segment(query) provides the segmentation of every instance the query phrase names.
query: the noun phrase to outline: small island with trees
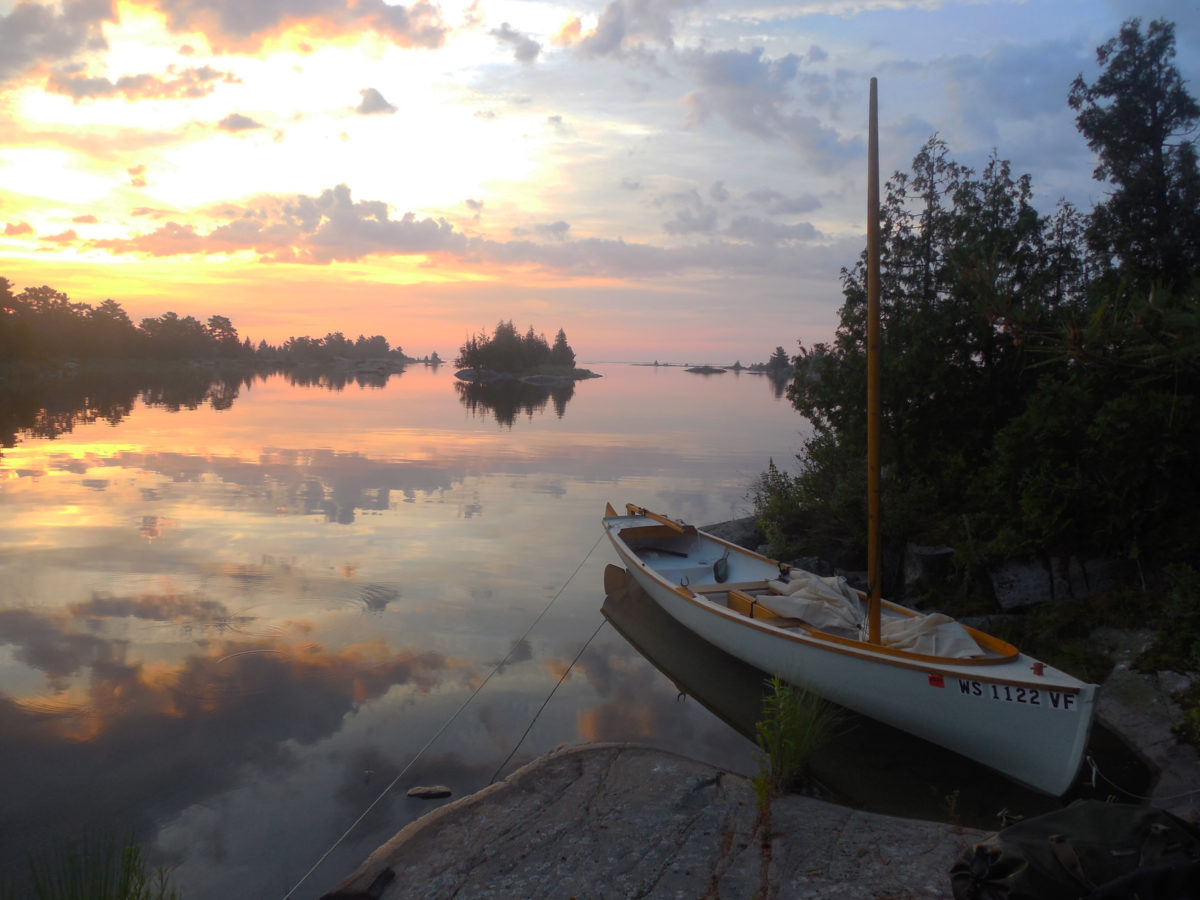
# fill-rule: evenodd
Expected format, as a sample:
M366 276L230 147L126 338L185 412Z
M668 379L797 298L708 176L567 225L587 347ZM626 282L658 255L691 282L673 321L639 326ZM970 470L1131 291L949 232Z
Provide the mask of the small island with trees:
M519 380L528 384L547 386L598 377L596 373L575 367L575 353L567 341L565 331L559 328L552 346L543 335L536 333L531 325L525 335L519 334L512 321L501 320L490 336L483 331L467 339L460 348L455 364L460 369L455 376L464 381L485 383L500 380Z

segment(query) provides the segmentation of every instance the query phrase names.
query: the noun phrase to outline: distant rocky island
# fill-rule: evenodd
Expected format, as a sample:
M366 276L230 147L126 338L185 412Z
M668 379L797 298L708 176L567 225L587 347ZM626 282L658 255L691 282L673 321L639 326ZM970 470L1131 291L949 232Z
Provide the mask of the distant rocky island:
M465 368L457 371L454 377L467 382L487 384L506 381L516 381L534 386L551 387L586 379L602 377L597 373L584 369L573 368L565 371L551 370L523 372L499 371L488 368Z

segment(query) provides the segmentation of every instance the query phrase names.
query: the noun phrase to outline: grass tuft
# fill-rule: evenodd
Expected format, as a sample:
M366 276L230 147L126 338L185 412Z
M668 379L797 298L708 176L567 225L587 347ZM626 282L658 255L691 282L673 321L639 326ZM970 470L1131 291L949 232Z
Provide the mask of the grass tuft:
M149 869L138 846L131 842L119 843L86 839L79 842L71 842L30 860L29 893L20 893L20 897L32 900L180 900L180 895L170 887L166 868ZM8 900L16 900L18 894L11 889L0 889L0 896Z
M763 718L756 724L756 740L762 753L759 771L752 781L759 810L764 811L773 799L799 787L802 783L810 760L817 749L839 734L843 728L843 715L840 709L804 689L785 683L777 675L766 682L770 689L763 700Z

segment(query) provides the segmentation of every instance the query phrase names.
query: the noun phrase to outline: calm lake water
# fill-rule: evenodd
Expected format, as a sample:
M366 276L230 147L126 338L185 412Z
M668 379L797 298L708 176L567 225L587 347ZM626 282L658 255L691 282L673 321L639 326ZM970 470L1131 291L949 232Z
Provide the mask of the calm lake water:
M0 451L0 753L0 867L14 872L30 851L79 836L132 835L173 872L186 899L285 896L315 898L347 874L376 846L433 805L404 795L411 785L441 783L461 796L558 745L597 740L640 740L750 774L756 765L753 745L655 668L604 616L604 569L617 558L599 531L604 504L631 501L701 524L749 514L748 488L770 460L791 469L807 425L765 377L617 365L590 365L603 376L550 396L480 396L457 385L451 369L415 366L376 385L298 385L281 376L209 386L203 378L145 388L129 377L9 399L1 421L12 445ZM570 675L540 708L578 656Z

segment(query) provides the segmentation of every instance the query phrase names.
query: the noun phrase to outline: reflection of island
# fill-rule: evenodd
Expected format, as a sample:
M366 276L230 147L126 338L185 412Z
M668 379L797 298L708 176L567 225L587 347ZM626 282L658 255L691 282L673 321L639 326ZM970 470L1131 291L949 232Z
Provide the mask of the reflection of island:
M70 376L49 380L6 381L0 384L0 446L13 447L20 435L52 439L71 432L76 426L102 421L117 425L129 414L138 400L147 405L176 411L207 406L219 410L230 408L242 389L261 376L253 371L227 372L198 368L155 373L132 371Z
M462 404L474 414L492 413L499 425L511 428L518 414L524 413L528 418L543 411L552 402L557 417L562 419L568 401L574 396L575 380L567 378L551 378L541 379L534 376L525 379L503 378L488 381L478 380L471 381L457 380L454 385Z
M848 726L844 733L816 752L809 768L822 796L853 807L895 815L945 820L952 814L960 823L986 828L996 828L995 811L1003 807L1027 816L1057 808L1063 801L1029 790L970 760L884 724L846 711ZM604 574L605 599L601 612L626 640L684 692L751 740L760 714L766 674L721 651L678 624L637 585L624 569L609 565ZM1137 792L1149 784L1149 772L1111 732L1099 725L1093 731L1090 749L1104 771L1122 771L1122 781ZM1078 786L1064 801L1111 792L1104 784L1094 790ZM955 809L949 810L945 797L956 794Z
M0 447L13 447L21 435L52 439L71 432L77 426L103 421L116 426L129 414L139 400L145 405L175 412L207 406L215 410L228 410L244 389L279 372L293 385L340 391L353 384L362 387L384 387L389 377L403 372L402 368L366 365L353 367L319 366L280 368L223 367L201 365L155 369L119 368L103 371L70 368L53 378L33 376L0 379Z

